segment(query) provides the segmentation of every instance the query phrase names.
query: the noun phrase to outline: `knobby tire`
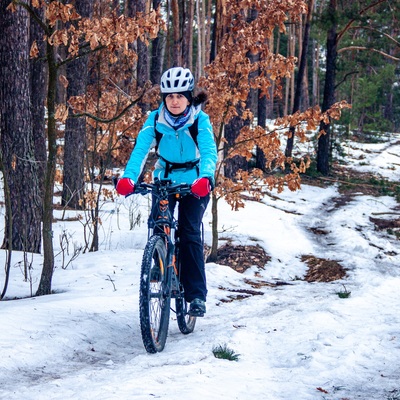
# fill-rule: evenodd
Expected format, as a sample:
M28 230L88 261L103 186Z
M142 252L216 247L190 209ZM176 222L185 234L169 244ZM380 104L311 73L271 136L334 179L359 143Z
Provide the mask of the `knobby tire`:
M170 302L171 298L170 291L170 284L167 277L171 275L167 273L167 251L164 239L158 235L153 235L146 244L142 261L139 303L141 333L144 346L147 352L154 353L162 351L165 345L167 337L170 314ZM152 275L152 268L160 268L160 273ZM158 275L155 279L154 275Z
M175 299L176 315L178 325L180 332L184 334L188 334L192 333L195 327L196 321L196 317L188 315L188 305L184 298L180 297Z
M176 316L178 325L180 332L184 334L188 334L192 333L195 327L196 321L196 317L190 316L188 314L188 304L185 300L183 286L178 282L179 288L179 293L175 300ZM178 239L176 243L175 253L176 257L177 268L180 274L181 267L180 258L180 240Z

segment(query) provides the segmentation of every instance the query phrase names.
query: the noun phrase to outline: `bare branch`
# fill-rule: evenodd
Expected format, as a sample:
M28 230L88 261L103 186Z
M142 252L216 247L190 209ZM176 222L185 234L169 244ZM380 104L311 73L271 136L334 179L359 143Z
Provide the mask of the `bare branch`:
M359 30L363 29L372 31L384 36L394 43L398 46L400 46L400 42L395 39L394 37L386 33L374 28L367 26L355 26L348 29L356 30L361 29Z
M72 57L68 57L56 64L57 69L58 68L62 66L80 58L85 57L90 54L93 54L106 48L106 46L105 45L101 45L97 47L94 49L87 49L90 45L86 42L81 48L80 46L80 50L86 49L87 50L81 52L77 55Z
M119 86L110 78L108 78L108 80L117 90L119 92L124 95L124 96L130 100L132 100L131 96L128 94Z
M335 85L335 89L339 87L340 85L346 81L348 77L354 74L358 74L360 72L357 70L355 71L353 71L348 73L344 76L342 80Z
M111 123L116 121L120 118L128 111L134 106L138 103L143 96L140 96L140 97L133 101L129 104L118 114L111 118L107 119L102 118L97 116L90 113L85 112L72 115L75 117L88 117L98 122L103 123Z
M90 113L85 112L72 115L75 117L88 117L98 122L103 123L111 123L116 121L119 119L134 106L143 99L144 96L146 92L149 88L149 83L142 88L141 92L137 95L135 99L133 99L125 93L124 94L129 97L131 101L120 113L112 117L113 118L106 119L99 117Z
M362 46L351 46L343 48L337 51L340 53L346 51L363 50L375 52L380 54L385 57L395 61L400 61L400 58L395 57L388 54L380 50L375 49Z

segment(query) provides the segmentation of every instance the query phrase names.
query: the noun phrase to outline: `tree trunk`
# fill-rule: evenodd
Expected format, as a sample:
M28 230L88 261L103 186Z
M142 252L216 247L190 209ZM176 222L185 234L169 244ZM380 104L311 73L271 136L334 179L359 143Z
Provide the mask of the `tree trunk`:
M19 7L14 13L6 9L8 2L2 1L0 5L0 66L1 70L0 95L0 125L1 143L4 168L4 177L7 181L11 194L11 207L6 209L12 213L6 212L5 234L3 248L11 248L15 250L40 253L41 241L41 200L39 192L38 164L35 159L32 116L31 111L31 88L29 56L29 29L30 19L26 11ZM9 237L12 237L12 246L9 245ZM12 234L8 234L11 228Z
M326 69L324 91L322 109L323 112L329 109L334 104L335 98L335 82L336 72L337 50L337 23L335 14L337 7L336 0L330 0L329 7L329 11L331 26L328 32L327 37ZM324 175L328 175L330 170L330 123L321 122L320 127L320 132L325 134L321 134L318 140L317 157L317 171Z
M57 143L55 109L57 90L57 78L56 55L55 49L47 41L46 45L48 68L48 88L47 92L48 124L47 134L48 144L48 155L45 180L45 187L43 207L43 225L42 229L43 243L43 255L44 257L41 277L36 294L37 296L50 294L53 274L54 270L54 259L53 236L52 224L53 222L53 202L57 149Z
M206 46L207 48L206 41L206 0L202 0L201 3L201 18L202 24L200 28L201 36L201 65L198 66L200 67L197 72L197 76L199 77L203 75L203 69L206 64L207 64L206 59ZM200 36L199 39L200 41Z
M181 56L181 43L180 28L179 7L178 0L171 0L171 6L173 26L173 66L178 67L176 66L181 66L182 59Z
M236 116L231 119L228 124L225 125L225 139L227 140L227 144L228 145L224 146L225 157L227 156L230 148L234 146L234 143L241 130L245 125L245 121L241 118L240 113L242 112L238 111L239 116ZM245 157L239 156L233 156L235 157L226 159L224 167L224 175L228 178L234 180L237 172L239 169L246 170L248 169L248 165Z
M258 93L257 100L258 98L257 107L257 119L259 127L266 128L266 122L267 118L273 118L273 100L274 80L268 90L269 94L269 99L266 95L262 95L262 91L258 89ZM256 149L256 162L255 167L265 172L266 170L265 163L266 165L266 158L264 153L258 146ZM271 41L270 38L269 47L271 53L273 50L273 36Z
M212 32L212 40L210 58L210 63L216 58L220 44L224 35L226 34L229 28L225 22L226 17L224 14L224 3L226 2L220 1L216 1L216 7L215 5L216 10L214 16L214 22Z
M43 38L43 32L37 23L31 19L30 29L31 37L31 44L36 40L39 50L39 57L31 60L31 110L33 126L34 147L35 157L38 169L39 193L41 197L44 190L44 183L47 154L46 143L45 108L46 86L46 65L44 60L46 47ZM43 9L38 9L37 14L42 20L44 14Z
M311 97L312 104L320 104L320 99L319 92L320 94L319 85L319 77L318 73L319 69L319 56L320 58L319 50L319 46L317 41L313 39L313 57L314 61L312 64L312 99Z
M286 78L285 96L284 115L289 115L289 110L293 109L294 93L294 74L291 74L291 76ZM295 40L296 42L295 34L295 30L294 25L290 24L288 29L287 58L295 56Z
M238 109L238 116L233 117L229 123L225 127L225 138L228 144L227 148L229 153L229 148L233 146L235 141L243 127L249 125L253 121L247 120L243 120L241 116L242 112ZM239 169L245 170L249 169L248 163L245 157L240 156L236 156L226 160L224 168L225 174L226 177L234 180L235 176ZM251 110L252 114L256 115L258 111L258 91L250 88L246 102L246 108ZM252 65L253 64L259 61L260 55L249 52L246 55ZM249 24L256 19L258 14L256 10L250 9L247 21ZM259 73L257 69L249 74L249 81L254 81L257 77ZM226 150L224 155L227 155Z
M254 116L258 116L258 99L259 91L256 89L250 88L248 97L246 103L246 108L250 109ZM250 61L251 64L259 63L260 59L260 53L255 54L251 52L247 52L247 57ZM251 9L249 12L247 19L247 23L250 24L257 18L258 14L257 10ZM249 74L249 81L251 82L256 81L257 77L258 77L259 73L258 69L257 69Z
M217 260L218 242L218 199L214 193L213 191L211 197L212 202L211 206L212 214L212 240L211 251L207 259L207 262L216 262Z
M150 79L153 84L159 84L161 79L162 72L165 48L165 33L160 31L159 30L157 37L151 43L151 52L150 75ZM153 0L153 9L157 9L161 4L161 0Z
M310 29L311 27L311 16L312 18L314 0L309 0L308 5L308 12L307 17L306 24L304 28L301 50L300 62L297 77L294 97L292 114L293 114L300 110L301 101L303 93L303 84L305 76L308 50ZM293 146L294 142L295 131L295 127L291 127L289 131L289 136L287 142L285 153L285 157L292 157Z
M75 209L84 209L84 154L86 146L86 122L85 118L76 118L70 114L66 122L65 131L64 159L63 178L62 205ZM67 93L68 98L85 93L86 84L85 71L87 71L87 58L78 58L70 63L67 68L67 71L69 83Z
M137 65L137 83L138 87L143 87L149 79L149 53L147 45L142 40L138 39L137 42L137 54L138 58ZM144 14L147 12L147 0L136 0L136 12L140 12ZM147 111L149 108L148 104L140 102L139 104L143 111Z
M275 117L274 112L274 100L275 84L275 80L273 80L270 87L268 91L269 95L269 99L268 96L265 101L266 101L266 118L271 119ZM280 40L280 35L279 32L276 41L276 49L274 49L274 35L271 35L268 46L271 53L277 53L279 52Z
M4 298L7 291L9 280L11 267L12 251L12 246L10 245L12 242L12 234L11 236L12 228L12 219L10 219L8 227L8 247L6 248L5 271L5 275L3 288L0 295L0 301ZM2 150L0 146L0 170L3 176L3 185L4 199L6 214L12 215L11 204L11 198L10 189L8 185L8 179L7 179L4 167ZM0 132L0 140L1 138L1 130Z
M193 31L194 9L194 4L195 4L194 0L189 0L187 5L187 9L185 13L186 18L185 19L183 34L182 52L183 64L182 66L188 68L192 71L193 69Z
M265 95L261 97L260 96L261 90L259 90L258 103L258 125L265 129L266 128L267 108L267 98ZM265 167L266 159L264 154L262 150L258 147L257 146L256 153L256 168L258 168L264 171L265 171Z
M205 47L206 57L204 61L205 65L209 64L210 63L211 45L211 31L212 11L212 2L213 1L209 0L207 2L207 10L206 14L207 28L205 34L205 42L206 40ZM202 75L204 74L199 74Z
M201 74L204 65L203 54L203 36L204 22L202 18L201 5L201 0L197 0L196 3L196 14L197 28L198 26L197 33L197 59L195 75L197 79Z
M75 209L84 209L84 157L86 145L86 122L85 118L75 118L71 112L66 122L65 133L64 156L62 205ZM67 98L84 94L86 90L88 70L88 57L79 57L67 64L67 78L69 83L67 89ZM82 0L76 3L76 10L82 17L87 18L91 16L93 11L93 4L91 0Z

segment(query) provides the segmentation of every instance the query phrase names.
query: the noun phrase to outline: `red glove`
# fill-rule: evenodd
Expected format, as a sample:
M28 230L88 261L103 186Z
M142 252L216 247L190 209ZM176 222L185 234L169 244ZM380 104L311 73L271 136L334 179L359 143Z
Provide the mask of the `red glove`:
M134 192L135 186L133 181L129 178L121 178L123 179L119 179L116 186L116 191L121 195L125 196Z
M193 195L200 197L204 197L209 194L211 190L211 186L210 181L208 178L199 178L195 180L191 186L191 190Z

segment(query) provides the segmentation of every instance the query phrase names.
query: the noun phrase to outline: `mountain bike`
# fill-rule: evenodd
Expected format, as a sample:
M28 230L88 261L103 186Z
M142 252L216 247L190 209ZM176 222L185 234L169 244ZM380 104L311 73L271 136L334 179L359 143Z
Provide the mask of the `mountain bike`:
M141 183L135 186L134 194L151 194L153 198L152 210L148 220L148 240L144 250L141 267L139 306L141 334L144 346L147 352L152 353L161 352L164 348L167 339L171 307L171 298L175 299L175 311L179 330L184 334L192 333L196 323L196 317L188 314L188 305L184 297L184 289L179 280L181 266L179 254L180 243L178 223L171 213L169 207L169 196L173 195L178 198L191 193L190 184L174 184L168 180L156 180L153 184Z

